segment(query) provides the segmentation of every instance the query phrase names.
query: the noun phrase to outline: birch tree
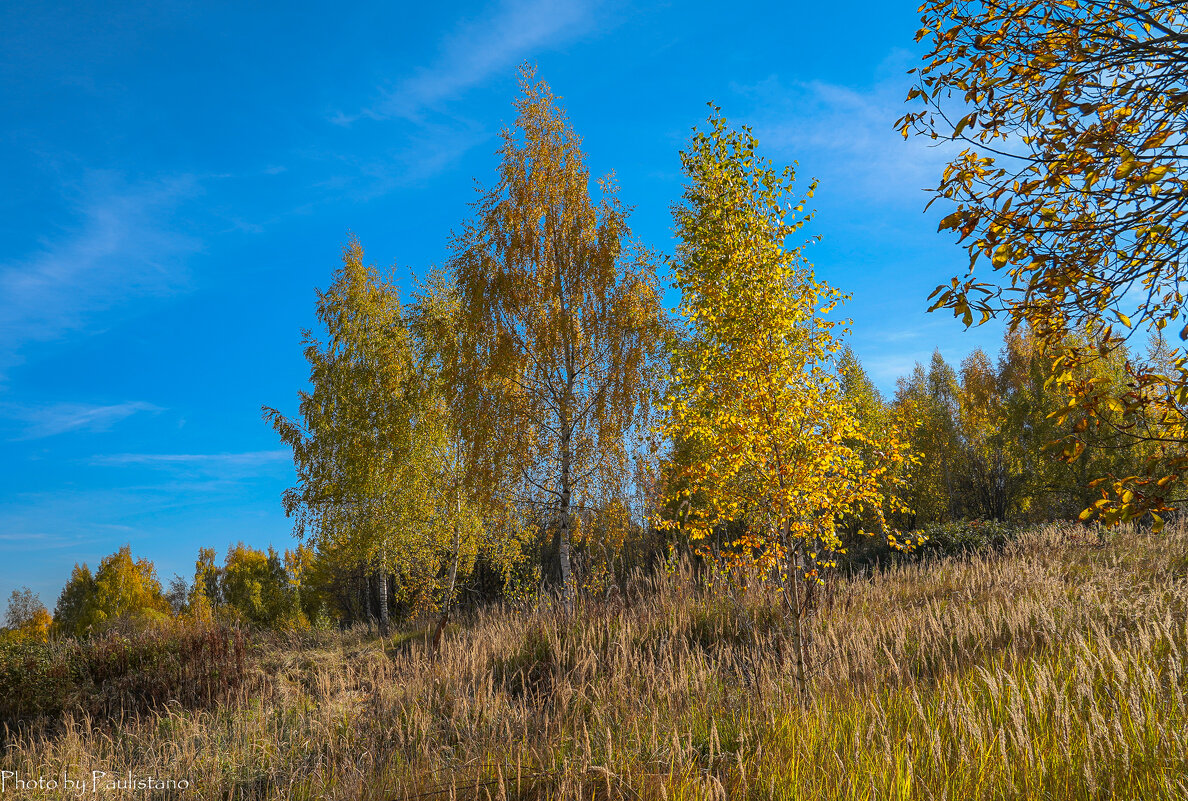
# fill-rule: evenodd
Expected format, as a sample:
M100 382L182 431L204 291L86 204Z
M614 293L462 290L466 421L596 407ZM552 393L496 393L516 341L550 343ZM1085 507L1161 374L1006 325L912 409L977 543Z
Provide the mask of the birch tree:
M395 288L374 267L364 265L362 246L354 239L343 250L342 264L329 290L318 293L317 315L327 331L324 343L309 331L304 332L305 356L310 365L311 392L300 391L299 420L287 418L274 408L264 407L264 414L284 442L292 448L298 481L284 496L285 513L295 518L295 533L300 537L309 537L320 551L331 551L361 567L376 580L381 631L388 627L388 576L433 558L434 543L418 523L429 491L413 428L416 398L415 353Z
M854 404L847 402L837 363L842 322L830 316L844 296L817 278L801 247L787 245L811 216L803 213L807 198L793 194L794 168L779 169L756 154L756 142L748 129L732 130L716 110L707 132L698 132L681 158L687 181L682 204L675 209L679 246L671 267L681 296L684 343L676 349L663 432L690 456L672 470L673 502L680 513L666 524L683 527L694 540L724 530L743 531L733 544L735 554L756 558L766 575L779 575L793 626L798 680L807 689L808 664L802 620L807 610L805 584L819 582L819 570L833 564L828 552L840 550L839 519L871 516L894 545L895 533L886 527L884 509L899 510L892 490L899 465L909 458L903 438L892 425L876 431L863 428Z
M454 407L473 466L492 485L521 487L520 500L544 512L558 530L558 564L565 607L572 606L573 586L570 550L574 510L596 507L603 498L621 493L629 471L630 436L645 410L652 373L648 368L662 329L654 271L645 253L631 245L626 212L610 179L599 181L600 199L595 201L581 144L548 86L523 69L515 125L503 131L497 183L476 201L472 218L457 236L451 266L461 301L460 347L452 378Z
M507 501L497 486L485 481L486 476L471 469L461 423L450 406L449 365L456 363L460 342L461 308L457 289L443 271L433 270L421 284L411 311L411 326L418 343L420 387L416 428L419 451L431 457L425 469L429 471L429 496L425 524L437 531L441 561L433 570L440 578L437 586L439 618L431 640L435 650L455 605L460 580L471 571L481 553L494 566L506 571L520 556L520 533L513 515L509 517Z

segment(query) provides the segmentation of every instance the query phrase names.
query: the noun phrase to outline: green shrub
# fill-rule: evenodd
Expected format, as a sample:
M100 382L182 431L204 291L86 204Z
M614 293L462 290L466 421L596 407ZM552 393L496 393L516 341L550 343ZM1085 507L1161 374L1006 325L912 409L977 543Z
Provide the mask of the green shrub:
M847 570L865 569L876 565L930 557L949 556L1000 549L1007 543L1017 538L1025 527L1005 522L974 519L928 524L916 531L901 535L900 542L910 540L914 543L922 536L924 543L907 552L900 552L890 547L884 539L876 535L851 537L846 539L847 554L838 563Z
M1017 538L1022 531L1022 527L1004 522L980 520L974 519L927 525L917 533L926 537L925 542L918 550L923 554L954 555L967 552L1000 549L1007 543Z

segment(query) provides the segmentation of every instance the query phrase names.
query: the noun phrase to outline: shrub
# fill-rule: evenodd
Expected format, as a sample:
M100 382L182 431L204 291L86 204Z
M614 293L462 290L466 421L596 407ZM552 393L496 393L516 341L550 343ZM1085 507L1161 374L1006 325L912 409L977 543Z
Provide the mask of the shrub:
M139 712L174 700L186 707L212 706L241 684L246 672L246 647L242 631L218 626L174 626L125 634L114 632L94 639L84 644L83 679L90 691L83 705L94 715L114 715L123 712Z
M923 543L906 552L897 552L878 536L856 536L846 540L847 555L838 562L850 570L866 568L879 563L891 563L928 557L949 556L1000 549L1007 543L1017 538L1023 530L1021 526L1005 522L974 519L928 524L903 538L916 543L919 537L925 538Z
M140 713L174 700L188 708L212 706L241 685L247 673L246 642L241 631L215 626L174 625L123 632L115 630L87 640L64 639L47 643L30 640L0 642L0 720L11 721L77 710L101 717Z
M1017 538L1022 530L1019 526L998 521L975 520L977 519L933 524L926 526L918 532L926 538L919 550L922 554L931 554L954 555L967 552L1000 549L1008 542Z
M73 641L51 642L28 638L12 637L0 640L0 720L13 720L45 714L56 714L68 706L77 686L79 648Z

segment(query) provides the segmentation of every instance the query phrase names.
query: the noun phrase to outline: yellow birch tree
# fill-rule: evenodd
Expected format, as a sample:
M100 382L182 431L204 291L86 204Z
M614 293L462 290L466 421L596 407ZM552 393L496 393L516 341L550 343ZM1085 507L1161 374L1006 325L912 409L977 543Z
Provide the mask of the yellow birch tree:
M507 496L480 471L472 470L463 434L464 426L450 406L449 366L456 363L461 342L459 321L462 315L457 288L444 271L434 270L420 284L415 303L411 306L410 324L418 343L420 389L416 430L420 450L432 457L424 469L429 473L429 502L425 524L436 529L442 542L442 564L434 570L441 576L437 606L440 613L431 642L436 650L455 603L460 578L471 571L481 553L493 567L506 571L520 558L521 532Z
M297 536L310 535L317 548L359 567L378 580L380 629L388 629L388 575L411 571L434 558L437 547L431 532L419 524L428 500L427 457L417 449L419 441L414 433L417 383L414 344L404 320L396 289L374 268L364 264L362 246L354 239L343 250L342 264L329 291L318 292L318 316L328 334L324 343L307 330L304 335L312 392L300 392L300 421L287 418L274 408L264 407L264 416L293 451L298 483L284 494L285 512L294 517Z
M854 404L847 402L836 365L842 322L827 317L844 297L816 277L800 246L786 244L812 216L803 212L816 183L802 199L793 194L794 168L778 169L756 154L756 142L749 129L731 130L716 108L707 132L697 132L681 158L688 185L674 215L680 244L670 267L682 296L679 312L686 325L685 341L676 347L663 433L694 456L671 471L678 517L662 523L682 526L696 540L730 523L745 522L744 533L733 545L781 578L794 632L798 680L805 689L808 669L802 620L806 611L804 583L819 581L818 570L832 564L827 553L841 549L836 522L846 515L872 515L892 543L896 535L885 527L884 505L896 503L886 484L897 481L895 467L909 458L903 440L892 427L876 433L862 429Z

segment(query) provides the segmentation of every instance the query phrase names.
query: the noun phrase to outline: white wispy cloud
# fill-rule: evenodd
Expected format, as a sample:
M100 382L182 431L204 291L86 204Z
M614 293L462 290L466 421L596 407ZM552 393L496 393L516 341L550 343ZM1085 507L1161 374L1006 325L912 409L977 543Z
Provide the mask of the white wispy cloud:
M177 203L200 192L198 182L189 175L130 185L114 173L92 172L73 190L75 222L56 222L56 232L43 234L38 250L20 259L0 264L0 379L5 369L21 362L21 351L32 343L54 341L80 331L100 326L102 313L147 297L164 295L183 289L189 280L184 258L200 249L200 241L173 226L172 215Z
M376 102L354 114L339 113L331 119L337 124L348 125L361 118L378 119L400 118L421 124L429 114L443 111L443 105L496 74L505 72L540 48L560 46L592 28L598 2L576 2L572 0L506 0L497 4L491 13L464 23L443 40L433 64L420 68L391 88L383 90Z
M141 412L160 412L160 407L141 401L131 401L117 404L103 405L75 403L59 403L44 405L4 404L0 408L0 418L5 418L18 424L15 440L33 440L71 432L99 432L108 430L121 421Z
M286 462L292 459L292 451L282 450L196 454L126 453L96 456L92 461L96 465L112 466L137 465L199 469L206 471L219 471L231 468L251 468L269 464Z
M315 185L320 189L328 190L327 198L348 197L352 202L363 203L384 195L396 188L419 184L434 177L457 161L472 148L491 138L491 133L477 123L461 119L425 122L403 136L399 146L385 152L362 155L354 152L334 155L335 167L331 176Z

